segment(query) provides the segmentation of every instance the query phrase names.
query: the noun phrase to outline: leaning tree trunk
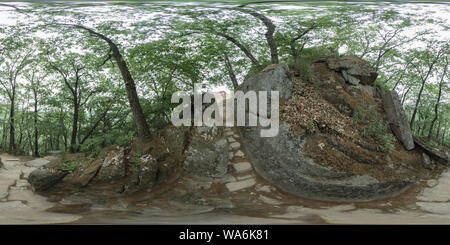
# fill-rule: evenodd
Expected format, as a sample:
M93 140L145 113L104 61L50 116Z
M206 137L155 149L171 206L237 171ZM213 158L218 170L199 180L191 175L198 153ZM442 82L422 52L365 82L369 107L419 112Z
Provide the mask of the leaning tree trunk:
M127 94L129 102L136 126L137 132L139 138L150 138L151 136L150 131L140 104L134 80L132 77L127 65L122 56L116 44L109 38L100 33L86 27L79 25L71 25L71 26L85 30L94 35L105 41L109 46L112 52L112 56L115 60L118 66L125 84Z
M217 35L222 37L234 44L237 47L249 58L254 66L261 70L262 68L261 64L259 62L249 49L248 49L236 39L224 33L216 33Z
M432 71L434 66L440 57L443 50L444 49L441 49L432 61L431 64L429 64L427 73L426 73L425 77L422 77L422 82L415 105L412 116L410 122L410 126L412 129L414 122L418 106L421 100L421 96L426 82L427 82L428 78L430 75Z
M224 52L225 63L226 69L228 72L230 78L232 82L234 90L235 88L236 90L239 85L238 84L237 79L232 68L232 66L230 62L227 54L225 53Z
M438 117L438 111L441 95L442 91L442 87L445 75L446 75L448 64L448 59L442 75L441 80L439 84L439 90L438 95L434 108L434 117L431 123L428 135L428 140L430 140L433 128L436 121Z
M275 32L275 28L276 28L272 21L267 17L264 15L255 11L247 9L237 9L243 12L249 14L263 22L267 29L267 31L265 34L266 40L270 50L271 56L271 60L272 64L278 64L279 62L277 46L273 36Z

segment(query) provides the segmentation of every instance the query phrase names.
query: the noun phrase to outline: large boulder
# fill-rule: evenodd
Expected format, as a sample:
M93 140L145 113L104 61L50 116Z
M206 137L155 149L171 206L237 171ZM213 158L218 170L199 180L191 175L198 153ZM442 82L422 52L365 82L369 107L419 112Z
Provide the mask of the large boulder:
M69 172L65 171L59 169L51 168L43 166L31 172L28 178L28 182L29 182L34 190L39 191L44 191L48 189L56 184L64 178L68 173Z
M434 166L430 158L426 153L422 153L422 164L423 168L431 170L435 169L434 168Z
M357 85L361 83L365 85L373 85L378 75L375 69L366 61L354 55L346 55L338 58L333 57L329 57L321 59L315 62L323 62L327 63L329 69L331 69L341 73L345 80L349 83L353 85Z
M332 200L361 201L377 199L393 195L402 191L412 182L400 180L377 179L371 175L357 174L337 170L330 166L320 165L308 156L306 146L312 136L305 131L297 130L288 123L280 122L278 135L274 137L261 137L261 132L264 128L260 126L252 127L240 127L242 144L245 149L247 158L252 162L257 173L276 186L285 191L295 195L320 200ZM280 75L283 71L287 73L282 64L277 66L272 66L244 82L240 87L245 92L251 90L280 90L281 99L289 99L293 93L292 88L292 82L288 74ZM346 83L339 76L338 71L346 70L348 74L353 74L358 79L370 85L376 77L367 63L356 59L348 59L344 56L341 62L331 60L329 65L337 71L333 71L318 63L315 70L320 76L330 82L330 86L340 86ZM362 161L368 159L346 152L365 164L372 164L372 161ZM352 115L350 108L341 108L340 113ZM343 104L341 100L334 101L335 95L327 99L339 105ZM322 68L331 72L324 74L320 72ZM272 72L274 68L279 72ZM281 83L279 77L283 77Z
M141 190L150 189L156 184L158 176L158 164L157 160L150 154L145 154L139 158L131 161L130 171L130 175L128 178L128 182L126 188L127 193L132 193Z
M406 150L411 150L415 147L410 126L407 119L406 115L400 101L399 97L395 91L385 92L382 90L382 98L384 111L385 111L391 128L395 135L404 146Z
M279 91L280 100L281 99L287 100L291 96L293 84L292 81L292 75L287 64L283 63L271 65L266 68L261 72L251 77L244 82L238 89L243 91L245 93L248 91Z
M187 155L185 160L183 164L184 169L188 172L198 176L209 177L215 178L224 176L227 172L228 168L228 143L225 138L221 137L209 137L206 135L194 135L192 138L191 143L187 151Z
M285 123L281 123L279 133L276 137L268 138L260 137L260 133L261 127L249 127L241 128L243 146L244 146L248 157L254 165L256 171L264 178L281 189L292 194L317 200L348 201L361 201L372 200L389 196L401 192L412 183L405 181L380 181L368 175L354 175L343 172L339 172L333 169L317 164L311 159L307 157L304 147L307 140L307 135L299 135L291 129L289 125Z
M124 147L117 146L112 150L108 152L104 160L101 165L100 169L96 177L95 176L96 181L104 182L121 179L125 177L125 164L124 160L125 156L125 151Z
M162 130L162 134L165 139L169 142L169 149L171 153L176 153L174 154L182 155L184 151L188 141L189 128L187 127L181 127L169 126Z

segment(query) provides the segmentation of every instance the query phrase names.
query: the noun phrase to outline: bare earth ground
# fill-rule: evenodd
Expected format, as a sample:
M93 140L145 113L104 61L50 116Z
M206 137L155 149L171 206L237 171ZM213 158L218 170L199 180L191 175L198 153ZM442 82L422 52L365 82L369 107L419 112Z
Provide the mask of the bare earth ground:
M26 180L27 176L35 168L24 166L25 162L32 159L24 157L18 157L2 154L0 156L5 166L0 169L0 224L51 224L55 223L94 224L450 224L450 169L445 169L438 178L422 182L417 186L396 197L376 201L361 203L338 203L314 201L300 198L284 193L277 189L261 178L253 170L245 175L251 175L255 184L237 191L225 191L219 196L224 200L231 200L233 204L229 207L187 204L174 201L165 201L161 199L157 199L150 202L144 202L137 199L129 201L129 208L88 208L78 205L68 205L64 206L50 201L46 198L33 192ZM218 184L213 184L209 191L213 192L225 187ZM177 183L181 186L192 180L192 176L182 179ZM212 198L212 194L208 197L208 190L204 191L206 198ZM238 181L239 176L233 172L232 176Z

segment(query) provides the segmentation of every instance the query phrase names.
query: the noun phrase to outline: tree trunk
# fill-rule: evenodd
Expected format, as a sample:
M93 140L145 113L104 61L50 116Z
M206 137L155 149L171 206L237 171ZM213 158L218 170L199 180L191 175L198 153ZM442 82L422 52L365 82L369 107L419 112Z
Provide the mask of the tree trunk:
M419 93L417 98L412 116L410 122L410 126L412 129L414 122L415 118L419 103L420 103L421 97L424 87L425 84L428 79L428 78L432 71L434 66L440 57L443 50L444 49L441 49L429 65L428 68L427 74L423 77L421 78L422 80L421 89L420 87Z
M34 144L33 155L34 157L38 157L39 155L38 132L38 112L37 108L38 104L36 92L35 93L34 110Z
M406 95L407 95L411 88L410 86L404 94L403 94L401 102L402 106L403 106L406 99Z
M83 138L80 142L80 146L81 145L91 136L94 131L98 126L103 119L104 119L108 112L110 108L109 106L102 114L99 118L94 124L88 132Z
M232 80L233 88L236 90L239 85L238 84L237 79L233 71L232 66L226 53L224 53L225 63L226 68L228 72L231 82Z
M12 99L11 97L10 114L10 138L9 149L9 153L14 153L16 149L15 144L15 132L14 121L15 107L14 105L15 101L14 96Z
M414 124L414 122L416 115L417 111L421 98L421 97L424 87L426 80L423 80L419 92L415 105L412 116L410 122L410 127L412 128Z
M439 85L439 90L438 95L434 108L434 117L431 123L430 128L428 134L428 140L430 140L433 128L436 121L438 117L438 109L440 101L442 91L442 87L445 75L446 75L448 64L448 58L446 64L444 67L444 71L441 78Z
M439 119L438 124L437 130L435 136L437 142L439 142L439 136L441 125L441 119L440 121Z
M116 44L110 39L102 34L80 25L71 25L77 28L83 29L105 41L109 46L112 52L112 57L115 59L120 71L125 84L129 102L136 126L137 130L138 137L143 138L150 138L151 136L150 131L140 104L136 89L135 83L128 68L126 63L123 58Z
M79 106L77 98L77 96L74 96L74 108L73 115L72 128L72 132L70 146L70 152L73 153L75 152L77 147L76 146L78 124Z
M25 111L23 109L23 105L22 108L21 121L20 123L19 134L18 147L17 147L19 151L22 151L23 150L22 145L23 137L23 133L24 125L23 124Z
M247 48L242 44L238 41L232 37L223 33L215 33L218 35L223 37L229 41L237 46L251 61L254 66L261 70L262 68L261 64L259 62Z
M425 122L423 124L422 131L421 129L420 136L423 136L424 135L424 131L425 131L427 125L425 120Z
M445 141L446 131L447 133L447 128L444 128L444 130L442 134L441 145L444 145Z
M252 10L246 9L244 10L240 9L241 12L247 13L253 16L263 22L267 29L267 31L265 34L266 40L268 44L270 50L271 56L271 60L272 64L278 64L279 62L277 47L277 46L273 37L276 28L272 21L268 18L262 14L254 11Z

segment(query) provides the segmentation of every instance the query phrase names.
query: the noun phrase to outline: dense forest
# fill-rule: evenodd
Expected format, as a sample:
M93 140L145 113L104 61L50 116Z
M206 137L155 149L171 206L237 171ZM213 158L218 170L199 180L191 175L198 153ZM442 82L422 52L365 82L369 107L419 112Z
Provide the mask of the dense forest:
M450 23L448 18L450 8L446 6L415 4L405 10L404 5L306 3L299 5L252 5L160 3L113 3L105 5L98 3L78 3L0 4L0 150L16 154L31 154L37 156L51 150L94 152L112 144L126 144L136 137L149 138L154 131L170 124L170 112L176 105L170 102L172 94L178 91L191 91L196 83L215 90L232 90L250 76L262 70L269 64L285 63L298 72L303 80L315 81L309 64L323 56L346 54L356 55L370 62L379 74L376 83L386 90L397 90L414 134L426 140L432 145L450 145L449 55Z

